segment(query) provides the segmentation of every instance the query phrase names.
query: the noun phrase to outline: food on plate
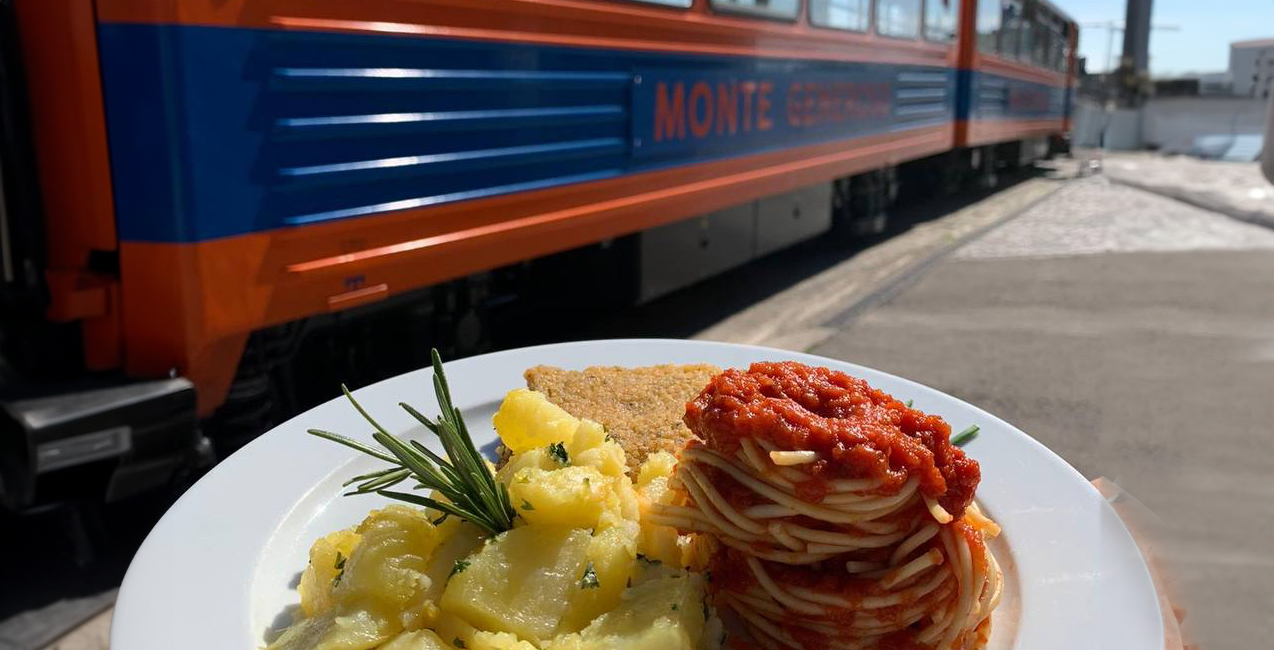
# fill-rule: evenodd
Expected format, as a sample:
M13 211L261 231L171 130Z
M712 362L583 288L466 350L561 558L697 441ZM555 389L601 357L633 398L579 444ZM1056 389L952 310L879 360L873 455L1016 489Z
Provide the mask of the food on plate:
M350 479L351 494L377 494L401 501L372 511L360 525L316 539L299 584L299 618L266 650L602 650L693 650L721 648L728 636L716 605L725 606L762 647L777 649L967 650L984 646L1000 591L1001 573L984 540L999 530L973 503L980 467L956 447L977 432L975 426L952 439L947 424L845 374L794 363L759 363L744 371L690 365L567 371L539 366L525 373L530 388L509 391L492 420L505 454L498 469L477 452L435 351L433 380L441 415L431 420L404 403L403 408L438 438L446 456L389 433L347 392L350 402L373 428L379 448L331 432L309 431L384 461L389 466Z
M757 642L767 648L906 648L969 649L986 645L992 612L1001 597L1002 575L984 540L999 530L972 502L981 473L978 464L951 442L948 425L845 373L789 363L755 363L747 370L728 370L717 376L687 408L685 422L697 436L682 452L672 481L685 496L685 505L657 504L647 519L685 531L709 534L722 544L711 560L714 599L739 614Z
M377 431L373 437L383 450L327 431L310 431L386 461L389 467L354 478L352 494L373 492L415 505L391 504L371 512L361 524L317 539L299 585L300 618L269 646L269 650L413 650L441 648L480 650L694 650L719 648L724 637L722 625L706 596L705 577L686 568L683 558L705 564L708 555L697 543L669 528L642 522L641 512L659 500L672 504L677 495L666 487L676 461L667 453L653 454L630 478L625 451L598 422L576 418L537 392L519 388L506 397L493 421L511 456L498 471L478 455L459 411L452 403L440 362L435 356L435 387L442 416L431 421L404 404L408 411L441 439L446 459L416 441L406 441L386 431L349 395L350 401ZM390 489L406 481L421 489L410 491Z
M653 453L663 451L676 454L693 435L682 421L686 406L720 369L709 364L669 365L634 368L614 367L593 367L575 371L540 365L529 369L524 374L528 388L546 396L549 400L574 416L598 422L625 450L630 467L635 470Z

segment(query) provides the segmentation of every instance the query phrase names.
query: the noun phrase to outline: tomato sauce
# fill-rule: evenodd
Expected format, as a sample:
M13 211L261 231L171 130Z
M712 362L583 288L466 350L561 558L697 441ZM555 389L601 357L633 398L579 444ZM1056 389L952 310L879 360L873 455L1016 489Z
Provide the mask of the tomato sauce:
M733 455L743 438L764 439L783 450L810 450L818 452L820 461L795 467L811 476L798 490L798 497L815 503L826 494L826 481L842 478L872 478L882 482L881 493L896 493L910 476L919 477L921 493L935 499L957 519L971 500L981 475L978 464L949 442L951 428L942 418L910 408L892 396L842 372L792 362L754 363L747 371L732 369L717 375L693 402L688 403L684 421L712 450Z

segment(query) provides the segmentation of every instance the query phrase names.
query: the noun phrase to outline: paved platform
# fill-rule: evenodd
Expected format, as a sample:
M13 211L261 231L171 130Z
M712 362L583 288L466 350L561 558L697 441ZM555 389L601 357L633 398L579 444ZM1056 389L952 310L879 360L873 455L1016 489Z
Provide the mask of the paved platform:
M1274 189L1261 174L1256 163L1239 163L1203 160L1184 156L1167 156L1151 153L1109 152L1104 155L1103 166L1104 174L1111 180L1243 220L1274 227Z

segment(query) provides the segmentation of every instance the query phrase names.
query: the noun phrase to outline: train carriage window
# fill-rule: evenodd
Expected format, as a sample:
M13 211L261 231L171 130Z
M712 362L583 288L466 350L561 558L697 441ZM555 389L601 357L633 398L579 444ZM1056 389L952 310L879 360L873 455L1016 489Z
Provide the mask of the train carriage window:
M855 31L867 31L870 19L870 8L871 0L809 0L810 21L816 26Z
M918 38L920 34L921 18L921 0L877 0L875 21L877 33L887 36L905 38Z
M761 17L788 19L795 19L799 10L800 0L711 0L712 7L720 12L738 13Z
M999 0L981 0L978 6L976 24L978 49L984 54L998 54L1002 22L1002 7Z
M1012 59L1029 59L1030 53L1030 33L1025 16L1023 2L1019 0L1003 0L1001 4L1001 30L997 52L1002 57Z
M943 43L955 42L956 36L956 26L959 0L926 0L924 11L924 33L927 40Z

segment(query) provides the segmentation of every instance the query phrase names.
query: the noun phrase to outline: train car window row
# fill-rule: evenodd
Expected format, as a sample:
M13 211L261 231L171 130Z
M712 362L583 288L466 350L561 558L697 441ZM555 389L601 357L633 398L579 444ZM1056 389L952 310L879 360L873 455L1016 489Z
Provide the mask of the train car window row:
M895 38L918 39L922 36L927 40L940 43L953 43L956 39L960 0L838 0L808 0L809 22L817 27L864 33L871 31L873 14L875 16L875 33ZM799 14L802 0L710 0L715 11L765 18L795 20ZM989 35L993 40L997 37L1000 8L993 0L979 9L978 33L980 44ZM690 8L694 0L629 0L639 2L682 8ZM989 21L984 31L983 13L997 20L993 26ZM992 44L989 48L983 44L983 51L994 52L996 46Z
M816 26L858 32L867 32L870 26L871 6L871 0L810 0L809 7L811 23Z
M1064 73L1070 54L1070 29L1065 20L1058 15L1048 6L1035 0L983 0L978 9L976 25L978 48L982 53L1001 57Z
M630 1L662 5L681 8L688 8L692 6L694 0L628 0Z
M712 6L719 11L731 13L738 13L768 18L795 19L799 13L800 0L711 0Z
M893 37L914 39L919 37L922 18L922 0L877 0L876 7L876 32L881 35Z
M924 33L926 40L942 43L951 43L956 40L957 32L957 18L959 11L960 0L926 0L924 12Z

